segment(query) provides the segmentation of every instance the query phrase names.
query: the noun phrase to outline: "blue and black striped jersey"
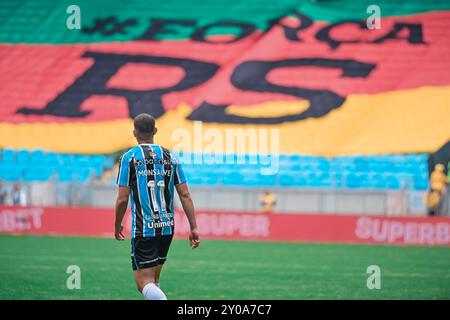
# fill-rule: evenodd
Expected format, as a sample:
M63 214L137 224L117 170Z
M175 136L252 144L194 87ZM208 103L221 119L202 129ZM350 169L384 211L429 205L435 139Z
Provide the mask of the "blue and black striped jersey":
M120 157L119 170L117 180L118 186L129 186L132 217L132 238L141 237L153 237L157 235L168 235L173 234L174 228L174 208L173 204L174 194L174 186L186 182L185 178L181 165L175 156L172 155L170 151L156 144L141 144L134 147Z

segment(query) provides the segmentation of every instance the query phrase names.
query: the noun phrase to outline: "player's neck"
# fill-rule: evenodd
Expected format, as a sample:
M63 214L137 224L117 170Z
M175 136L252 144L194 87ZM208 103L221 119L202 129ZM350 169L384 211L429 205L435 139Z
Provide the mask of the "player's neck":
M143 140L138 140L138 144L153 144L153 139L141 139Z

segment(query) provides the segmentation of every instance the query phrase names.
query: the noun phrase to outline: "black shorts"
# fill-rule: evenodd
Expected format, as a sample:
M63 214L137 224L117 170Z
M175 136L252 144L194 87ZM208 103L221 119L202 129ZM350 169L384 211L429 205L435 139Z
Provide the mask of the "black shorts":
M156 266L164 263L166 259L173 236L174 235L162 235L158 236L145 238L137 238L131 239L131 258L132 266L133 270L148 268Z

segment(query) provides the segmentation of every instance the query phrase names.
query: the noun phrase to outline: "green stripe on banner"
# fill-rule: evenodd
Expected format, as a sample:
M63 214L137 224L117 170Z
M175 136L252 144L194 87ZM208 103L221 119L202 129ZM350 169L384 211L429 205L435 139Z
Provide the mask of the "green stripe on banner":
M77 1L61 0L11 0L0 2L0 43L86 43L136 40L144 34L155 19L171 19L184 20L184 26L175 24L166 27L165 32L159 33L158 40L173 40L189 38L195 30L222 21L231 21L249 24L258 30L266 30L273 19L294 14L299 11L315 20L330 22L350 19L355 20L365 19L370 15L366 12L368 6L375 4L380 6L382 16L394 16L450 9L450 0L435 0L431 1L417 0L400 1L376 0L325 0L321 1L299 0L247 0L243 1L227 0L132 0L128 1L118 0L101 1L95 0L81 0ZM96 19L99 24L110 21L100 33L101 27L90 33L77 30L68 30L66 26L67 7L75 3L81 8L81 26L88 29L94 27ZM208 30L207 35L237 35L242 31L238 28L231 26L216 26Z

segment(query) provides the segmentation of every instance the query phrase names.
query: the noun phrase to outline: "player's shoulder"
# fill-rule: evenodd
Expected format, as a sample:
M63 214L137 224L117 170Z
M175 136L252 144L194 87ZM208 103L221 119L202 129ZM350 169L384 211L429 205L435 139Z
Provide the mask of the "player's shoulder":
M134 146L126 151L121 155L120 160L124 159L129 160L134 157L134 156L139 150L139 146Z
M158 145L154 145L155 147L160 148L162 155L169 158L173 158L174 156L172 152L167 148L163 147L165 146Z
M176 152L174 152L160 145L156 145L161 149L162 153L162 155L164 159L169 159L170 163L174 165L180 165L181 163L180 157L178 153Z

